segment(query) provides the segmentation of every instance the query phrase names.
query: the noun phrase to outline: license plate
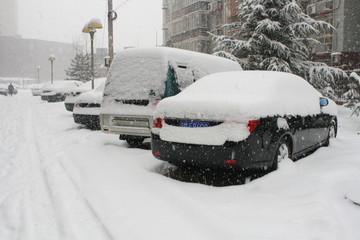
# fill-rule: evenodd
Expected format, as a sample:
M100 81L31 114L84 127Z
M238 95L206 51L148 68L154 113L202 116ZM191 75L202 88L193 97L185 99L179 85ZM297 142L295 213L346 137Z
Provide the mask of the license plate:
M203 127L207 127L209 126L209 122L197 121L182 120L181 122L180 120L180 127L187 127L194 128Z

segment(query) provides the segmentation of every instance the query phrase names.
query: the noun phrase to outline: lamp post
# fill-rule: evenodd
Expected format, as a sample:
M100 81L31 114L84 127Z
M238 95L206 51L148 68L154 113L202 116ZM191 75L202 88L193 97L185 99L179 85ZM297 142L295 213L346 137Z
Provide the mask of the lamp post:
M48 59L51 63L51 84L53 84L53 73L54 67L53 63L55 59L56 59L54 55L52 53Z
M108 45L109 57L109 61L108 66L110 66L112 62L114 57L113 40L113 21L116 20L117 16L117 14L113 9L113 5L112 0L108 0Z
M37 83L40 83L40 71L41 67L40 66L36 66L37 72Z
M91 63L92 81L92 89L94 89L94 80L95 76L94 71L94 36L97 28L98 29L102 29L103 27L99 19L91 19L84 27L82 31L84 33L88 33L90 34L91 44Z

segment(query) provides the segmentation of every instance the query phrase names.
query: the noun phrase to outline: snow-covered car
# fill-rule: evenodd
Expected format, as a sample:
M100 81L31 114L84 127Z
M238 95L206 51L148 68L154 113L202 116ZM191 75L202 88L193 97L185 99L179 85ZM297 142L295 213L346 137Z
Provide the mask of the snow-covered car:
M42 88L44 87L44 84L33 84L31 87L31 92L33 96L41 96L42 92Z
M205 77L190 86L178 95L163 100L157 105L152 132L152 153L157 158L178 166L183 165L196 165L206 167L250 169L276 169L279 162L285 158L298 159L319 147L328 145L331 137L335 137L337 130L337 107L333 101L325 98L304 79L289 73L260 71L242 71L213 74Z
M70 95L71 92L76 92L83 83L79 81L67 80L63 80L65 81L54 81L53 84L49 83L44 86L42 90L41 99L45 101L51 102L64 101L67 95Z
M92 81L87 81L89 82L86 82L80 87L75 91L71 92L68 96L67 95L64 102L65 108L66 110L72 112L74 108L75 103L78 97L82 94L88 92L92 90ZM95 89L99 86L105 82L106 78L99 78L94 80L94 89Z
M99 117L101 104L105 85L105 81L102 81L102 84L95 89L91 91L82 94L78 96L73 110L73 114L74 122L76 123L85 125L88 129L101 130Z
M0 95L2 95L7 96L8 94L8 86L5 84L1 84L0 82Z
M100 118L102 130L107 133L120 134L120 140L126 140L131 146L137 146L152 135L150 130L152 115L159 100L171 96L175 95L200 78L211 73L230 71L238 71L242 70L241 66L236 62L223 58L211 55L178 49L162 47L149 48L129 49L117 53L110 69L105 87L103 100L101 108Z

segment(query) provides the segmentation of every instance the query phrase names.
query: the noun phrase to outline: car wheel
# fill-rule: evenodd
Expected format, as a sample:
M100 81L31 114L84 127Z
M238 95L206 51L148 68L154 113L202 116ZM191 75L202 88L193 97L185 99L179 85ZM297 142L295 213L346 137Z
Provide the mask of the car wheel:
M276 151L276 153L273 162L272 170L276 170L277 169L280 162L288 158L291 158L291 152L290 145L287 140L286 138L285 138L281 140L277 146Z
M142 137L130 137L126 139L126 142L132 147L137 147L141 146L144 140L144 138Z
M331 137L332 138L336 138L337 133L335 124L336 123L332 122L329 128L328 132L328 136L325 143L324 142L324 146L329 146L330 142Z
M329 137L332 138L336 138L336 134L337 135L335 123L332 123L329 129Z

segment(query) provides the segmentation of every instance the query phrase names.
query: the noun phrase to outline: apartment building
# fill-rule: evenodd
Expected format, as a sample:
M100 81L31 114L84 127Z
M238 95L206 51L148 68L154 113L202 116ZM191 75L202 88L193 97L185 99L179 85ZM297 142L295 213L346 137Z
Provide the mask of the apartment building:
M18 1L16 0L0 0L0 36L18 36L19 32L18 31Z
M360 69L360 5L358 0L307 0L304 5L305 6L307 14L317 20L325 21L333 25L336 29L336 31L332 31L328 33L317 36L314 37L322 43L313 47L312 51L314 60L324 62L329 65L339 67L346 70Z
M211 52L212 48L211 43L211 39L208 32L219 34L225 34L220 27L224 24L237 21L237 0L163 0L164 45L184 49L202 52ZM360 69L360 7L359 0L303 0L302 5L306 13L315 19L325 21L333 25L337 30L329 32L314 37L322 43L312 47L311 52L312 52L313 60L325 62L329 65L339 67L346 70Z
M224 24L229 22L233 19L236 12L235 0L163 0L163 29L164 45L178 48L207 53L211 52L211 38L208 32L219 34L223 33L220 27Z

